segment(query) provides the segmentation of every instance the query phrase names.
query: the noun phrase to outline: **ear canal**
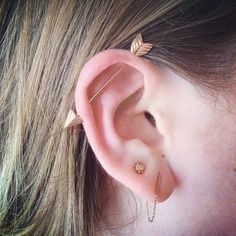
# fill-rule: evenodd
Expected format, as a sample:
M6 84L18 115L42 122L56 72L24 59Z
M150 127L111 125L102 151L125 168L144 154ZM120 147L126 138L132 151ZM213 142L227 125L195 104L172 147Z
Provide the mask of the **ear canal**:
M145 114L145 116L147 119L152 125L152 126L156 127L156 121L152 114L149 112L147 111L143 114Z

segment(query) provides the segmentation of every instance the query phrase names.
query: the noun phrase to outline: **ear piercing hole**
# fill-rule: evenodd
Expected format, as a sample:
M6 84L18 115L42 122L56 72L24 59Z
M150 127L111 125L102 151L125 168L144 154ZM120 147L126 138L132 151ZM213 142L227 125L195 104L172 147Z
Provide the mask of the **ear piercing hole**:
M156 127L156 123L155 119L150 112L146 111L144 114L146 118L151 124L152 126Z

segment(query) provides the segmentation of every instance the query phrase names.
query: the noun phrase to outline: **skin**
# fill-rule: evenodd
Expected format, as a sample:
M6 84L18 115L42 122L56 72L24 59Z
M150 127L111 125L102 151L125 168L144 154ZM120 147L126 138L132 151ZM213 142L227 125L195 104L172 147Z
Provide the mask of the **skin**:
M164 76L162 81L157 83L153 88L156 92L155 98L149 101L152 105L151 112L155 119L157 124L157 130L163 137L162 149L170 165L176 180L176 186L174 191L168 200L157 205L157 216L152 224L147 221L145 205L145 201L138 201L139 207L142 211L136 223L133 235L171 235L233 235L236 231L235 221L236 219L236 171L235 173L236 161L235 155L236 151L236 124L235 107L224 98L223 94L218 95L217 100L209 95L209 92L198 89L193 84L166 68L163 68ZM124 200L120 206L125 205L129 195L126 191ZM150 212L152 212L153 205L149 204ZM231 101L236 98L231 96Z
M128 223L132 216L134 205L128 189L134 193L138 206L139 212L134 228L129 224L132 230L128 235L162 235L166 236L191 235L233 235L236 230L236 202L235 198L236 188L236 160L235 156L236 150L236 107L234 107L236 96L232 95L225 95L221 92L214 96L208 91L198 87L186 79L167 68L157 66L123 50L108 50L98 54L85 65L78 81L75 98L77 113L81 116L88 139L100 163L117 184L118 193L113 200L107 210L107 214L116 214L118 222ZM89 98L111 74L110 66L121 61L125 66L122 73L92 104L88 103ZM145 206L146 201L153 201L156 182L157 171L161 172L162 180L156 214L153 224L147 221ZM137 159L144 162L146 169L144 175L137 175L133 169L133 165ZM155 127L144 115L145 110L151 113L157 123ZM122 212L117 216L117 210ZM151 211L152 207L151 202L149 206Z

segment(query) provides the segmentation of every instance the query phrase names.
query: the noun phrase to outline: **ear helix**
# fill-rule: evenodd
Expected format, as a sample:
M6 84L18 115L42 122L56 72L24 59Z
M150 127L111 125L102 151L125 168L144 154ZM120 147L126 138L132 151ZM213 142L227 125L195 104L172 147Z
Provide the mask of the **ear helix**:
M132 42L131 44L130 51L136 55L137 56L142 56L146 54L151 50L152 46L152 44L148 43L144 43L143 40L141 33L139 33ZM65 123L64 128L74 127L78 125L83 123L83 122L79 115L78 115L72 110L70 110L67 116ZM105 81L105 82L98 90L89 100L89 103L91 103L103 90L107 85L113 81L122 70L124 66L120 66L118 70L112 74L112 76Z

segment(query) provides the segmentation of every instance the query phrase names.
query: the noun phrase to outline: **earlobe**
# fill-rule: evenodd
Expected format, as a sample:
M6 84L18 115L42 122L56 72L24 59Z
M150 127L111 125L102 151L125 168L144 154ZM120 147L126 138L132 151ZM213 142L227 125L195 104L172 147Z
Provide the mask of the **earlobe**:
M96 55L87 62L81 72L76 89L75 97L77 114L82 118L84 127L90 144L97 158L107 172L114 178L147 200L153 200L156 187L156 178L158 173L160 173L161 179L158 200L163 201L169 197L173 190L174 186L174 179L167 161L162 156L160 145L160 135L157 128L150 123L145 114L150 108L152 86L156 83L155 79L158 75L155 66L151 63L144 60L125 50L113 49L109 49ZM118 70L120 71L112 81L94 100L93 97L102 85Z

